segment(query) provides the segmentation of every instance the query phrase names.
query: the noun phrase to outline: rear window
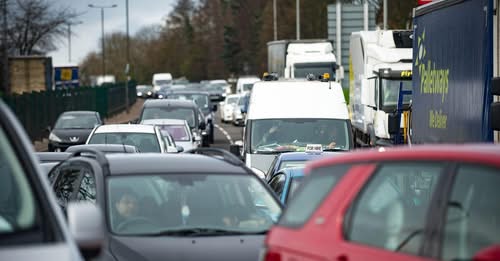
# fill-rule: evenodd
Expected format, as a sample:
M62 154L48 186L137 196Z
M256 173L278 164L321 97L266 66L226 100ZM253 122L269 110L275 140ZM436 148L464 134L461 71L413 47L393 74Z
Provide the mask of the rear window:
M296 191L287 208L280 220L279 224L283 226L293 227L302 226L310 217L346 172L350 169L351 165L337 165L339 166L334 166L319 168L312 170L310 175L305 177L303 181L303 186Z

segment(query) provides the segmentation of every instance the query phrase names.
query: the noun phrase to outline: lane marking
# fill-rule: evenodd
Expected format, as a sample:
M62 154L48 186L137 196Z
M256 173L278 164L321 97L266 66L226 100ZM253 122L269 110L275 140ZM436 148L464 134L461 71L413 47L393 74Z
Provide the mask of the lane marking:
M233 144L234 143L232 138L226 130L217 124L214 124L215 127L220 131L221 131L226 138L229 142L231 144Z

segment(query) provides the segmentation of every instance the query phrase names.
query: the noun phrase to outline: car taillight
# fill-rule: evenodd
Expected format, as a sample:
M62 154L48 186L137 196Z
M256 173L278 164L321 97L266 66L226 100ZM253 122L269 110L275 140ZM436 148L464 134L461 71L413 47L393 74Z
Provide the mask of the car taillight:
M271 250L267 248L263 248L261 251L259 261L281 261L281 254L275 251Z

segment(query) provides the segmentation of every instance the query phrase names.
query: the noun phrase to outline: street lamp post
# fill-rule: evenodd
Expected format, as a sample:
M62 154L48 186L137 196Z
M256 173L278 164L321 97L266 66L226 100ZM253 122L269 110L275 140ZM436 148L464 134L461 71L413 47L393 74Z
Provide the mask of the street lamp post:
M104 29L104 9L107 8L114 8L118 6L116 4L104 6L100 5L89 4L88 7L93 8L100 8L101 10L101 21L102 39L102 76L104 77L106 73L105 70L105 48Z
M78 25L84 23L80 21L77 22L71 23L67 23L68 29L68 62L71 63L71 32L71 26L74 25Z
M125 91L125 95L126 111L128 114L129 110L129 91L128 84L130 79L129 75L130 65L130 49L129 28L129 11L128 0L126 0L126 61L126 67L125 72L126 76Z

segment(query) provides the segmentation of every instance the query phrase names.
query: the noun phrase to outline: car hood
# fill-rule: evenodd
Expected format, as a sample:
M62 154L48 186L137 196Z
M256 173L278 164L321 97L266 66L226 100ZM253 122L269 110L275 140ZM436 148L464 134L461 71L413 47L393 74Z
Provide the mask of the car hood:
M117 260L153 261L160 260L174 260L178 261L205 260L209 261L212 260L222 261L227 260L254 261L258 259L260 248L262 247L265 235L247 235L243 236L229 236L207 237L116 237L112 238L109 246L112 253Z
M52 132L55 135L59 138L60 138L62 142L67 143L84 144L92 131L92 129L53 129Z

